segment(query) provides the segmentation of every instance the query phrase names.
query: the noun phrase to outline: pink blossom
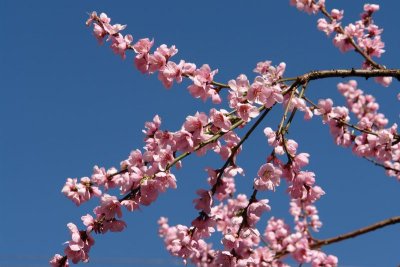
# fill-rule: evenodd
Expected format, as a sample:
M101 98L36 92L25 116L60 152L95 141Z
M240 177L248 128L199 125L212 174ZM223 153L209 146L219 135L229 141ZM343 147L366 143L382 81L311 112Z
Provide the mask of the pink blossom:
M66 256L62 256L59 254L55 254L51 260L49 262L52 267L69 267L69 263Z
M111 47L114 52L114 53L120 55L124 60L126 57L126 53L125 55L126 50L130 47L130 45L133 40L133 39L132 35L127 34L129 35L124 36L120 34L119 34L116 36L111 37L112 43Z
M143 74L147 73L149 72L149 68L148 55L146 54L145 56L141 57L135 57L134 62L134 64L139 71Z
M364 119L364 123L368 123L369 121L374 124L371 126L377 127L380 129L384 127L388 122L388 121L383 114L377 112L379 108L379 106L376 102L375 98L371 95L365 95L363 91L357 88L357 83L355 80L351 80L347 83L338 83L338 89L341 93L347 100L347 105L360 121Z
M161 81L166 88L170 88L172 86L174 79L178 83L182 82L182 69L184 62L185 61L181 61L178 66L175 62L169 61L168 62L168 63L164 65L160 68L158 77L160 81Z
M344 12L343 10L333 9L331 11L331 15L333 19L338 20L342 20Z
M107 14L103 13L101 13L99 17L100 21L103 23L107 24L111 22L111 18L108 17Z
M254 227L257 222L259 221L262 214L263 213L271 210L271 208L268 204L269 200L267 199L262 199L264 200L259 200L250 204L247 210L247 222L249 226L250 227Z
M343 52L343 53L354 49L354 46L351 44L350 39L351 38L344 34L338 34L334 37L333 41L334 45L339 48L340 51Z
M185 122L183 126L183 129L189 132L193 135L194 138L199 138L203 136L203 127L208 124L208 117L204 112L198 113L200 112L196 112L195 116L187 116Z
M167 149L170 147L173 147L175 144L173 137L174 136L172 132L166 131L157 130L154 134L154 140L155 140L157 144L156 147L159 148L161 147Z
M251 257L252 253L252 249L256 246L259 245L260 239L260 234L259 232L256 228L246 227L239 233L239 237L237 240L237 247L235 250L235 252L238 257L238 258L242 259L241 263L243 267L248 266L247 262L252 262L253 260Z
M105 36L107 35L107 33L102 26L97 23L94 23L93 33L99 44L102 44Z
M323 122L325 123L327 122L329 118L328 115L331 111L332 110L333 102L332 100L328 98L329 99L320 99L318 102L318 109L315 109L314 112L315 115L318 115L323 117Z
M329 121L330 131L333 136L335 141L337 145L341 145L346 147L350 146L352 141L352 137L351 135L348 131L347 126L340 122L340 121L347 122L350 120L348 113L348 109L345 107L333 107L331 112L330 112L329 116L332 120Z
M118 33L126 28L126 25L117 24L111 25L108 23L103 23L104 30L110 35L114 35L118 34Z
M309 14L314 13L314 14L318 12L322 6L323 8L325 4L325 0L320 0L317 2L316 3L312 0L290 0L290 4L296 6L300 11L304 11L308 13Z
M137 209L139 209L140 205L139 204L139 200L134 200L130 199L128 200L123 200L121 203L121 205L125 207L128 211L133 211Z
M87 226L87 232L91 232L94 228L95 222L94 218L89 214L86 215L81 217L81 219L84 225Z
M67 246L64 251L66 255L72 262L76 264L80 261L87 262L89 259L88 253L89 253L91 247L94 243L94 241L90 234L85 231L79 231L75 224L71 223L67 225L70 230L72 236L71 240L66 242Z
M225 145L220 144L214 148L214 152L218 154L222 157L223 160L227 160L231 155L232 153L232 149L234 149L240 141L240 139L235 132L231 131L225 134L224 133L223 140L225 141ZM235 162L236 160L236 155L240 153L241 149L240 146L236 151L235 155L233 156L232 161Z
M164 242L167 249L172 255L185 259L189 259L196 258L196 254L199 258L202 251L207 250L207 245L203 240L196 238L196 235L191 236L190 232L188 227L181 225L171 227L167 224L167 220L165 218L161 218L159 221L160 228L159 231L160 236L164 238Z
M274 165L270 163L266 163L261 166L257 174L257 178L254 179L254 188L258 190L274 190L275 192L275 188L280 185L280 179L282 175L282 171L279 167L275 167Z
M154 134L159 128L161 124L161 118L157 115L155 115L152 122L146 122L145 125L146 130L143 130L143 134L144 133L148 136L153 136Z
M269 67L267 72L262 75L262 78L263 76L265 82L269 85L273 85L278 83L279 79L281 79L282 78L286 68L286 63L282 62L278 64L280 65L275 66L271 66Z
M317 22L317 28L321 31L322 31L328 36L334 32L336 28L340 26L340 23L338 23L334 20L331 22L326 22L328 21L324 18L319 18Z
M377 25L373 24L369 24L367 28L365 29L368 31L367 35L368 37L372 37L380 35L383 31L383 29L379 28Z
M363 38L365 26L361 23L359 23L353 24L351 23L347 25L344 30L345 31L345 35L350 38L357 38L357 40L362 40Z
M224 246L226 250L231 250L235 249L237 244L236 239L233 234L226 234L228 235L224 235L223 239L221 241Z
M301 98L299 98L295 97L291 99L291 104L290 102L291 109L296 108L300 111L305 112L304 119L308 120L312 118L313 114L309 107L307 107L305 100Z
M258 104L261 104L268 108L272 107L276 102L282 103L283 99L282 90L278 84L272 85L268 83L271 81L265 80L267 79L258 75L248 91L247 98L249 101L254 102Z
M238 104L244 102L246 99L245 95L246 95L250 87L250 85L246 75L242 74L235 79L237 80L229 80L228 84L230 88L228 97L229 101L229 106L232 108L237 108Z
M93 185L89 177L82 177L80 183L78 183L76 178L68 178L62 190L62 192L78 206L83 203L87 201L93 196L101 196L101 192L98 187L94 186Z
M101 198L101 205L96 207L94 210L94 212L98 217L103 216L107 219L112 219L117 215L118 217L122 217L121 205L117 198L108 194L104 194Z
M218 71L218 70L211 71L209 65L205 64L199 69L196 69L191 77L193 84L188 87L188 89L192 96L196 98L200 98L204 101L206 101L208 97L212 97L215 92L210 86L210 85L213 80L214 76Z
M196 70L196 65L194 63L190 63L186 62L183 64L182 71L182 72L184 75L193 76Z
M311 205L307 205L304 210L307 216L310 220L310 225L313 230L313 231L318 232L321 227L322 227L322 223L319 218L318 213L318 211L315 206Z
M328 36L339 28L341 23L339 22L343 17L343 15L344 11L342 10L340 11L336 9L333 9L330 14L332 18L333 19L329 22L324 18L322 18L318 19L317 26L318 29L324 32Z
M298 145L298 143L292 139L288 139L286 142L286 148L288 153L292 155L295 155L297 151Z
M377 77L376 76L375 81L378 83L384 86L384 87L388 87L392 82L393 78L391 77Z
M334 267L338 266L338 259L336 256L330 255L328 256L324 253L320 251L316 250L312 250L311 253L312 260L311 261L311 266L314 267L323 267L321 266L328 267Z
M313 203L317 200L320 199L321 196L325 195L325 192L321 187L317 186L313 186L310 190L309 189L307 193L307 197L305 201L305 202L309 203ZM320 227L320 225L314 225L316 226L311 226L314 227ZM318 219L318 224L320 224L319 220ZM311 223L315 224L317 223L313 222Z
M235 258L229 251L225 251L225 250L223 251L217 251L216 255L215 256L214 263L217 265L215 266L220 266L233 267L237 265Z
M295 179L296 179L296 182L301 183L304 185L311 186L315 183L315 173L306 171L302 171L300 172L299 172Z
M292 234L285 239L284 242L287 251L290 252L294 259L299 262L305 262L309 261L310 253L308 241L306 237L302 236L302 234L298 232L293 234Z
M79 188L82 188L83 186L83 185L77 182L77 178L67 178L66 184L64 186L62 190L62 193L68 197L70 199L78 206L81 204L81 200L80 196L78 192Z
M163 44L162 45L158 47L154 53L149 55L148 57L149 67L149 73L154 73L154 72L159 70L168 62L171 57L175 55L178 51L174 45L170 47L167 47L167 45Z
M271 129L273 128L267 127L264 130L264 134L266 135L268 140L268 144L271 146L274 146L276 139L276 132Z
M159 191L161 191L162 186L161 188L160 182L152 179L144 179L142 182L140 189L140 204L147 206L154 202L157 198L159 193Z
M385 47L385 45L381 40L380 36L374 36L376 37L372 39L370 38L364 38L360 39L358 43L361 48L369 55L372 56L380 57L385 51L383 48Z
M171 188L176 189L177 187L175 175L169 172L159 172L155 175L155 179L159 182L159 191L161 192L165 192L167 188Z
M143 57L150 52L151 47L153 46L154 40L151 40L151 42L148 38L144 38L137 41L133 46L134 51L138 54L136 57L137 58L141 58Z
M233 194L236 190L235 186L234 177L235 176L239 173L243 174L241 169L240 168L238 172L231 172L232 168L226 168L217 185L216 185L219 172L215 170L210 168L206 168L206 172L207 171L209 176L208 181L208 183L212 186L216 188L215 190L214 197L220 201L221 201L233 195Z
M132 167L129 172L124 173L115 177L119 179L112 179L115 180L115 184L119 186L120 192L121 194L125 194L128 193L139 185L141 179L146 175L147 167L143 166L140 168L136 167Z
M265 61L263 62L259 62L256 67L253 71L262 75L266 74L268 72L272 62L270 61Z
M174 140L176 144L175 149L184 152L192 152L194 148L194 142L192 134L189 132L184 130L180 130L174 134Z
M246 94L250 87L250 84L248 80L246 75L242 74L241 74L235 79L237 80L230 80L228 83L229 86L231 90L237 92L238 96L242 96L245 94Z
M101 167L100 169L96 164L93 168L93 173L91 177L93 183L97 184L98 185L103 185L107 188L105 185L106 185L108 181L107 176L107 172L106 174L105 168Z
M253 118L257 117L259 115L259 111L256 106L254 106L250 104L238 104L237 107L237 113L238 115L243 121L248 122Z
M380 6L376 4L365 4L364 7L364 11L367 12L372 13L378 11L380 8Z
M309 164L309 156L311 156L307 153L301 153L297 155L296 155L294 159L294 163L300 168L301 168Z
M290 229L288 225L284 223L284 221L280 219L276 219L272 216L268 221L268 223L264 233L264 237L268 240L269 245L274 251L279 252L284 250L287 244L283 245L283 240L288 236L290 235Z
M200 238L207 238L211 236L211 234L215 232L215 228L216 222L213 218L209 217L207 214L200 212L200 214L197 218L192 221L192 226L196 227L196 232L195 230L196 237L197 239L197 235Z
M231 127L232 124L227 116L228 112L227 111L223 109L219 110L219 111L213 108L210 111L210 119L214 126L221 129L225 131L229 131Z
M108 230L112 232L119 232L123 231L126 227L126 223L124 221L113 218L113 219L108 220L104 221L103 226L103 232L107 232Z
M207 214L209 214L211 212L211 208L213 204L213 202L211 192L203 189L201 189L196 191L196 192L199 196L199 198L195 198L197 199L193 200L193 203L195 203L195 208L198 210L203 211Z
M121 162L121 169L130 169L134 167L142 167L144 163L143 162L143 156L141 151L137 149L136 150L132 150L128 158L128 159L125 160Z

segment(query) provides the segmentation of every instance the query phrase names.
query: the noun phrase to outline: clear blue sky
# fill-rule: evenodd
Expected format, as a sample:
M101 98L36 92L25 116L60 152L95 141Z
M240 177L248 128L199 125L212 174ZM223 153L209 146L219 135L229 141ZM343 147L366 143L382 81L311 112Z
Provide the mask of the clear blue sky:
M2 41L0 53L1 92L0 103L0 167L1 175L0 266L45 266L54 253L63 253L63 242L70 238L66 223L73 222L80 225L80 216L90 213L95 203L82 205L78 208L60 193L66 177L90 176L93 165L116 166L134 149L143 147L142 127L145 121L160 113L164 129L177 130L188 114L209 110L210 104L193 99L186 90L187 82L166 91L156 77L142 75L133 67L131 54L124 62L107 47L99 46L85 23L89 11L105 12L116 22L129 25L124 33L132 33L135 40L146 37L154 38L156 44L175 44L180 51L174 60L183 59L201 66L204 62L219 70L216 80L226 82L242 73L254 78L252 71L258 61L287 62L287 76L299 75L310 70L359 67L362 61L355 53L341 54L324 34L316 29L316 17L299 12L286 1L152 1L37 1L1 0L0 7ZM289 135L299 142L299 151L311 153L309 169L316 173L317 181L327 193L317 205L324 225L318 237L331 237L399 214L400 183L385 176L383 170L353 156L350 150L335 146L327 128L317 118L308 123L298 116ZM138 212L123 214L128 226L126 232L97 236L88 266L170 266L177 262L165 250L157 234L157 219L161 216L169 217L171 224L189 224L196 215L192 202L197 188L206 186L205 166L220 167L224 163L217 157L210 154L203 158L191 157L184 161L182 170L176 172L179 189L163 194L155 204ZM324 249L339 257L341 266L393 266L400 264L399 239L400 224ZM245 147L237 162L246 169L246 176L238 179L238 192L251 194L251 181L270 150L261 131L266 126L276 127L279 113L275 112L263 125ZM383 36L387 51L378 62L392 68L399 68L400 38L398 31L398 1L377 1L382 7L375 17L376 23L385 29ZM399 87L397 80L390 88L384 88L371 81L359 81L360 88L376 96L390 122L399 122L399 102L395 100ZM345 105L335 86L341 78L312 83L307 92L312 99L331 97L339 105ZM326 0L328 8L345 9L344 23L354 22L362 11L363 1ZM277 195L264 195L271 199L271 215L287 217L288 199L282 187Z

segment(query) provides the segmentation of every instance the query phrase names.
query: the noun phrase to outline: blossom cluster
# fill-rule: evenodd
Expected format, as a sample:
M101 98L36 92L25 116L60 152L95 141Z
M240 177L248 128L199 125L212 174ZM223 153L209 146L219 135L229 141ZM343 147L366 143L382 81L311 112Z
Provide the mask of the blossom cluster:
M164 43L151 52L154 41L147 38L139 39L134 45L132 35L127 35L123 36L120 31L124 30L127 25L115 24L110 24L111 20L105 13L101 13L98 17L97 12L93 12L87 22L88 26L93 25L94 35L101 44L105 40L111 42L111 47L115 53L120 55L125 59L126 53L129 49L135 53L134 63L138 70L145 74L152 74L158 71L158 78L166 88L170 88L174 81L178 83L182 82L184 76L188 78L193 82L188 86L188 90L193 97L201 99L205 101L210 97L215 105L222 102L219 92L223 87L229 88L229 106L237 111L239 116L246 121L259 114L256 108L252 103L263 105L268 108L272 106L275 102L282 103L282 88L283 84L278 83L279 79L282 77L286 67L286 63L280 63L277 67L272 66L270 61L260 62L257 66L254 71L259 74L251 85L246 76L241 74L236 80L229 81L228 85L222 85L214 82L214 77L218 72L218 70L212 70L209 65L205 64L198 69L194 63L188 63L181 59L178 64L170 59L177 54L178 50L174 45L169 47Z
M340 27L344 12L343 10L333 9L330 14L330 23L324 18L318 19L318 29L326 33L328 36L334 32L336 32L333 42L336 47L338 47L341 52L345 52L356 49L352 43L351 44L350 38L356 40L357 44L368 56L375 57L379 57L385 52L384 48L384 44L381 40L381 34L383 30L378 27L374 22L372 18L373 13L379 10L379 6L374 4L366 4L364 7L364 11L361 15L361 19L344 27L344 31Z
M187 89L193 97L205 101L210 98L214 104L222 104L221 89L227 90L227 105L231 110L213 107L207 112L198 112L187 117L178 131L161 130L161 118L157 115L149 122L145 123L143 149L134 149L118 168L94 167L91 177L68 178L61 192L78 206L96 197L100 204L93 209L93 215L87 214L81 217L85 229L81 230L73 223L66 224L71 234L71 240L65 242L64 256L57 254L50 261L51 266L69 266L69 260L75 263L88 261L91 248L94 244L93 233L122 232L127 225L122 219L124 210L135 211L156 201L159 195L168 189L177 187L177 181L171 167L182 168L182 159L195 152L200 156L212 150L226 162L222 168L206 167L209 188L198 189L193 204L199 215L187 226L181 224L170 226L167 218L161 217L159 221L159 235L163 238L166 249L173 255L199 266L287 266L282 258L289 254L298 263L308 263L314 266L337 266L338 258L321 252L319 243L313 238L312 232L318 232L322 225L315 203L326 193L316 182L315 173L306 169L309 163L310 154L298 151L298 142L287 137L287 129L297 110L304 113L304 119L310 120L314 115L321 117L324 124L328 124L335 143L340 146L351 147L355 154L375 161L385 167L388 175L400 178L400 138L395 124L388 128L388 119L381 113L374 97L363 92L354 80L338 84L339 91L345 98L348 107L334 106L332 99L321 99L316 105L303 96L307 86L298 79L284 79L286 66L283 62L274 67L271 61L259 62L254 70L256 76L252 82L243 74L225 84L216 82L214 78L218 71L205 64L198 68L194 63L171 61L179 50L174 46L161 45L152 51L154 40L143 38L134 42L133 35L121 33L127 25L111 24L111 19L104 13L93 12L87 21L99 43L109 42L114 53L125 59L128 51L134 52L134 64L139 71L145 74L158 73L158 78L166 88L171 88L174 82L180 83L186 78L192 82ZM327 17L318 21L318 28L329 35L335 32L334 43L342 52L359 49L365 60L362 68L371 69L378 67L369 57L379 57L385 51L380 35L383 31L372 21L372 14L380 9L378 5L366 4L360 21L342 28L343 11L333 9L329 15L325 10L325 0L290 0L291 4L308 14L322 12ZM259 168L256 177L252 180L253 192L249 198L243 194L236 194L235 176L245 172L235 161L241 151L243 140L233 131L238 127L243 127L254 118L259 117L254 127L264 118L258 114L271 110L279 102L284 110L281 123L276 131L269 127L263 129L272 152ZM275 191L284 178L290 200L290 213L295 221L292 228L281 219L270 216L262 234L257 226L271 209L268 199L256 195L265 191ZM217 249L207 240L217 231L221 236L221 248ZM391 78L383 77L376 80L386 86L391 83ZM350 111L358 121L354 125L350 123ZM289 112L293 115L284 123ZM290 86L286 81L294 81Z
M246 195L240 194L234 199L219 198L215 197L220 203L215 205L214 195L215 191L202 189L196 193L200 196L194 200L195 206L200 215L193 221L191 227L182 225L168 226L168 219L162 217L159 221L159 235L164 238L164 242L167 249L171 254L199 266L205 265L210 266L287 266L279 259L279 255L290 254L300 263L310 263L314 266L337 266L338 261L336 257L314 249L310 231L318 231L322 224L320 220L314 203L325 193L320 187L315 185L315 173L302 170L309 162L307 153L297 153L297 143L293 140L279 141L275 138L271 138L271 129L266 127L265 132L269 142L274 149L266 164L262 165L254 182L255 191L249 200ZM272 218L268 221L264 235L261 235L256 226L263 214L271 209L268 199L257 200L256 195L258 191L273 190L280 184L280 178L286 179L291 200L290 212L294 218L295 226L293 234L283 221ZM224 249L218 250L212 248L212 244L207 243L207 239L216 231L222 234L221 243ZM287 153L290 160L284 164L276 155L275 151L281 151L276 147L290 143ZM217 171L212 170L210 175L215 178Z
M342 25L342 21L345 11L333 8L329 14L325 7L325 1L319 1L316 3L310 0L291 0L292 5L295 5L300 10L315 14L321 11L326 17L318 19L317 28L328 36L334 33L333 44L342 52L347 52L353 50L355 50L364 56L365 60L362 65L363 69L384 68L372 60L372 57L379 57L385 52L384 48L385 46L381 36L383 29L376 25L373 20L372 15L380 9L380 6L376 4L364 4L364 12L360 14L360 19L343 27ZM392 77L378 77L374 79L379 83L386 87L390 85L392 81Z
M230 80L231 87L228 94L229 105L235 112L229 112L223 109L210 108L209 114L198 112L192 116L188 116L179 131L173 132L161 130L161 119L157 114L151 122L147 122L143 131L145 146L143 151L137 149L131 152L128 158L121 162L119 171L113 167L107 170L103 167L94 166L92 177L82 177L79 183L77 178L68 178L62 192L78 206L96 196L100 198L100 205L93 210L95 216L87 215L82 217L83 224L88 228L84 231L88 236L92 231L99 233L122 231L126 226L125 222L121 220L123 207L130 211L134 211L142 205L149 205L156 200L159 194L170 188L176 188L176 177L170 170L172 166L181 167L181 162L178 157L195 152L199 155L205 154L208 150L212 150L225 160L229 158L233 163L240 150L240 139L232 129L248 122L253 118L258 116L260 109L269 108L278 101L282 101L282 90L276 82L282 77L285 67L284 62L276 67L271 66L271 62L267 61L258 64L255 71L260 74L251 85L246 76L241 74L236 80ZM214 193L220 201L235 193L234 175L243 171L236 167L225 168L223 175L209 168L209 182L214 188ZM82 247L72 255L67 246L65 252L67 257L83 261L89 259ZM197 206L205 214L209 214L208 210L202 201L207 198L208 191L199 191L200 199ZM126 195L119 199L115 196L108 194L108 191L118 187L120 195ZM124 28L115 25L111 28ZM58 260L65 261L63 257ZM90 250L85 248L86 253ZM203 65L202 70L206 69Z
M322 116L323 122L328 124L336 144L346 147L352 147L352 152L358 156L373 159L384 165L387 171L387 175L396 177L400 180L400 148L399 143L400 137L397 130L397 124L395 123L387 128L388 120L383 114L378 112L379 106L375 99L372 95L366 94L359 88L356 80L351 80L346 83L338 83L338 91L345 97L347 103L347 107L334 107L332 99L325 99L319 100L317 108L314 110L314 114ZM357 120L356 125L350 124L350 111L354 114ZM351 128L355 129L359 132L358 136Z

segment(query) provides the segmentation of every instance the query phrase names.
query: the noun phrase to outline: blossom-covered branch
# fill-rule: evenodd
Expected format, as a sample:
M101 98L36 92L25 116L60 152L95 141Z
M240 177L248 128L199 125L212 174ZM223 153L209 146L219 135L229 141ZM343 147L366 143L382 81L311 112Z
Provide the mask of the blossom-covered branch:
M253 71L257 74L252 82L243 73L224 84L213 80L218 71L205 64L198 68L195 64L180 60L178 64L171 59L179 52L176 47L163 44L151 51L155 41L145 37L134 42L133 35L120 33L127 26L119 24L111 24L111 19L104 13L91 13L86 25L93 26L93 32L99 43L109 42L112 50L125 60L127 51L133 52L135 66L141 72L147 74L157 73L159 79L166 88L171 88L174 82L181 83L185 77L191 82L187 88L191 95L204 101L211 99L213 104L226 104L230 110L212 107L209 111L188 115L178 131L161 130L161 117L157 115L144 125L144 150L135 149L117 168L94 167L91 177L69 178L61 191L78 206L96 196L101 202L93 211L94 216L88 214L81 217L86 229L80 230L73 222L67 225L71 233L71 239L65 243L64 256L56 254L51 261L52 266L68 266L70 260L74 263L89 261L89 251L94 244L93 233L121 232L127 226L122 219L122 208L132 211L151 204L167 189L178 187L172 167L181 168L183 159L192 154L203 155L210 151L219 155L225 162L220 169L206 168L210 188L197 190L198 197L192 201L200 214L192 222L190 227L182 225L169 226L166 217L159 220L159 235L164 238L165 247L172 254L199 266L287 266L282 258L289 253L297 263L310 263L314 266L337 266L338 260L336 256L324 254L319 247L360 235L400 221L398 217L334 238L316 241L311 234L323 227L315 204L326 193L316 182L315 173L305 169L309 162L310 154L298 151L299 144L289 137L288 130L296 115L302 111L307 121L318 115L324 124L328 124L336 145L351 147L354 153L384 167L387 175L400 178L400 139L396 124L390 125L384 114L378 112L379 106L372 95L365 94L354 80L338 84L338 89L345 99L347 106L334 106L331 99L320 99L317 105L305 96L306 89L311 90L311 81L336 77L353 77L374 78L386 87L395 79L400 80L400 69L387 69L373 60L384 52L380 35L382 31L373 23L372 14L380 9L378 5L366 4L360 20L343 28L341 24L344 12L334 9L328 14L324 0L290 0L298 9L311 13L321 12L327 19L318 20L318 28L329 35L335 31L334 44L343 52L355 49L365 60L362 69L344 69L312 71L292 78L283 77L287 66L283 61L275 66L269 61L259 62ZM276 109L280 103L283 107L282 117L276 131L266 125L263 132L272 151L260 167L252 183L253 192L249 198L243 194L236 194L235 176L245 172L235 161L244 143L261 123L272 108ZM273 192L280 185L283 178L290 198L290 212L294 221L293 229L281 219L270 217L263 234L256 227L263 213L271 210L268 199L257 200L257 192L266 191ZM207 240L216 230L222 233L221 241L223 248L214 250ZM245 125L258 118L241 139L234 130ZM221 91L224 87L227 92L227 102L223 102ZM357 123L350 123L350 111L357 118ZM111 190L117 191L120 197L111 194Z

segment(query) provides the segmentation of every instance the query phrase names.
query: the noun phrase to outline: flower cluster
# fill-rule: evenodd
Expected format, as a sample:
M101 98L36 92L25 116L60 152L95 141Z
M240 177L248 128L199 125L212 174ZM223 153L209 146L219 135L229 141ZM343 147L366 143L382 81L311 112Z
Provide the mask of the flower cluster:
M379 57L385 52L384 48L384 44L381 40L381 34L383 30L374 24L372 17L373 13L379 10L379 5L371 4L366 4L364 7L364 11L361 15L361 19L344 27L344 29L340 28L343 17L344 11L342 10L333 9L330 14L329 22L324 18L320 18L318 21L318 29L329 35L336 32L333 42L336 47L338 47L341 52L345 52L356 49L350 39L356 40L357 44L368 56L375 57Z
M342 22L344 12L343 10L333 9L329 13L325 8L324 1L315 2L310 0L291 0L292 5L296 5L299 10L305 10L308 14L322 12L326 17L318 19L317 28L328 36L334 33L333 44L342 52L347 52L353 50L355 50L363 56L365 60L362 65L363 69L385 68L372 60L372 57L379 57L385 52L384 48L385 46L381 36L383 30L377 26L372 18L373 14L381 8L376 4L364 4L364 11L360 16L360 20L343 27ZM392 81L392 77L378 77L374 79L379 83L386 87L390 85Z
M137 69L143 73L152 74L158 71L158 78L166 88L170 88L175 80L178 83L182 82L182 77L189 77L194 83L188 87L189 92L196 98L200 98L205 101L210 97L215 104L221 102L217 89L212 83L214 76L219 70L213 70L206 64L198 69L194 63L188 63L182 60L177 64L170 59L177 54L178 50L174 45L170 47L164 44L156 48L154 52L150 52L154 42L148 38L139 39L136 43L132 44L133 40L132 34L123 36L120 32L126 27L119 24L110 24L111 20L104 12L98 16L96 12L92 12L87 22L87 26L94 25L93 31L96 38L98 39L99 43L103 43L104 39L107 37L106 41L111 41L111 48L115 53L120 55L125 59L127 50L131 50L135 52L134 62Z
M100 204L93 209L93 215L87 214L81 217L85 229L80 231L74 223L67 223L72 238L65 243L64 256L57 254L50 261L51 266L69 266L69 260L75 263L88 261L90 249L94 244L93 233L122 232L127 224L122 220L123 210L135 211L156 201L159 195L168 189L177 187L177 180L171 169L182 167L182 159L195 152L200 156L212 150L226 162L222 168L206 167L209 188L197 190L193 204L199 215L187 226L183 225L169 226L167 218L161 217L159 221L159 235L163 238L167 250L173 255L198 266L288 266L283 261L284 256L289 255L299 264L308 263L312 266L337 266L338 260L335 256L326 254L320 250L321 244L312 237L312 232L318 232L322 225L315 203L326 193L316 182L315 173L306 169L309 163L310 154L298 152L298 144L295 140L287 138L288 130L296 111L302 111L307 121L316 115L321 117L324 124L328 124L335 143L340 146L351 147L355 154L369 159L385 168L389 176L395 176L400 180L400 140L396 123L387 129L388 121L384 115L378 112L379 106L373 96L364 93L353 80L338 84L339 92L346 98L347 107L334 106L332 99L320 99L317 105L304 96L308 82L299 78L283 78L286 66L283 62L274 67L270 61L259 62L254 70L256 76L252 82L243 74L225 84L216 82L214 78L218 71L205 64L198 68L195 64L180 60L178 64L170 59L178 53L177 47L163 44L153 50L154 40L145 37L134 42L133 35L122 35L126 25L111 24L111 20L106 14L93 12L87 21L99 43L109 42L114 53L125 59L128 51L135 52L134 63L139 71L145 74L158 73L158 78L166 88L171 88L174 82L181 83L185 77L192 82L187 89L191 95L204 101L210 98L215 105L222 102L220 90L227 89L227 105L231 110L212 108L207 112L198 112L187 117L178 131L161 130L161 118L157 115L149 122L145 122L143 149L133 150L127 158L121 162L119 168L94 166L91 177L68 178L61 192L78 206L97 196ZM383 52L384 44L381 40L382 29L374 24L372 14L380 9L378 5L366 4L360 20L343 28L341 24L344 12L335 8L329 13L325 10L325 0L290 0L291 4L310 14L320 12L327 17L318 20L318 28L328 35L335 33L334 44L343 52L354 49L364 57L363 69L384 69L370 58L380 57ZM277 103L281 103L285 111L277 131L267 126L263 131L273 151L260 167L253 181L253 192L249 198L243 194L236 194L235 177L245 171L235 162L244 142L265 116ZM281 184L281 179L285 180L290 201L290 213L295 221L292 228L281 219L269 217L263 235L256 226L271 209L268 199L256 195L264 191L275 191ZM244 126L258 116L257 121L242 139L232 130ZM217 232L221 235L221 249L213 248L207 239ZM391 83L392 78L380 77L376 80L387 87ZM355 125L350 123L350 111L358 119ZM356 136L354 129L361 133ZM289 111L291 115L287 121Z
M205 197L196 200L196 209L202 209L201 215L197 219L192 222L192 228L180 225L170 227L167 223L167 219L163 218L159 219L159 234L164 240L167 249L172 255L181 257L199 266L206 264L209 266L246 266L250 264L259 264L263 261L262 254L259 250L255 250L260 243L260 234L255 226L263 213L270 210L267 199L261 200L248 200L245 195L239 194L236 199L229 199L226 204L222 203L216 206L212 207L211 195L205 196L207 191L197 192ZM221 242L224 246L224 250L216 250L212 249L212 245L207 243L205 239L211 235L215 231L221 232L223 236ZM204 204L200 208L199 201ZM205 211L209 212L207 215Z
M352 146L352 151L358 156L375 159L386 167L388 176L396 176L398 180L400 177L400 159L400 148L399 143L400 137L397 131L397 123L387 128L388 120L383 114L378 112L379 106L375 99L372 95L366 94L359 88L355 80L351 80L346 83L338 83L338 91L345 97L347 103L347 107L333 107L333 101L330 99L319 100L317 108L314 113L323 117L323 122L329 124L331 133L333 136L336 144L348 147ZM355 115L358 121L356 125L350 124L349 110ZM358 130L361 133L357 136L350 128Z
M251 198L247 199L246 195L240 194L233 200L215 196L221 202L218 206L214 204L214 198L215 190L200 190L196 193L200 196L194 200L195 208L200 211L200 215L193 221L191 227L181 225L169 226L167 218L160 218L159 223L159 234L164 240L167 250L173 255L200 266L204 265L211 266L263 266L287 266L279 259L279 255L291 254L295 260L301 263L310 263L314 266L337 266L338 261L336 257L314 249L310 231L318 231L322 224L319 218L317 209L314 204L325 192L319 187L315 185L314 173L302 170L309 162L307 153L297 153L297 143L293 140L279 140L271 136L271 129L267 127L265 131L269 142L274 148L272 155L268 158L268 162L260 167L258 177L254 179L254 186L255 190ZM263 213L270 211L269 201L266 199L258 200L256 196L257 190L274 190L280 183L281 177L287 180L289 196L292 198L290 212L294 218L295 225L293 234L288 226L282 220L270 219L263 236L259 233L256 225ZM207 238L217 231L222 233L221 244L224 246L222 250L212 249L212 245L207 243ZM280 151L279 146L288 146L281 154L288 153L289 161L285 164L275 156L275 151ZM213 180L218 179L218 171L207 169ZM261 241L267 245L262 246Z
M283 99L282 92L282 84L278 82L283 75L286 66L283 62L276 67L272 66L270 61L260 62L254 71L261 75L256 77L253 84L250 84L246 76L242 74L235 80L228 81L228 85L222 85L214 82L214 77L218 72L218 70L212 70L209 65L205 64L198 69L195 64L186 62L182 60L177 64L170 59L177 54L178 50L174 45L170 47L164 44L156 48L154 52L150 52L154 42L148 38L139 39L136 43L132 44L133 40L132 35L123 36L120 32L126 27L119 24L110 25L111 20L106 14L102 13L98 16L96 12L93 12L87 22L87 26L94 25L94 34L101 44L107 36L107 41L111 41L111 47L115 53L120 55L125 58L126 51L131 50L136 54L134 59L135 65L141 73L152 74L158 71L158 78L166 88L170 88L174 81L178 83L182 82L184 76L188 78L193 82L188 86L188 90L193 97L202 99L204 101L211 98L213 103L217 104L222 102L219 92L224 87L229 88L229 105L232 109L236 109L239 117L247 122L248 121L258 115L259 112L254 104L263 105L268 108L272 106L275 102L281 103Z

